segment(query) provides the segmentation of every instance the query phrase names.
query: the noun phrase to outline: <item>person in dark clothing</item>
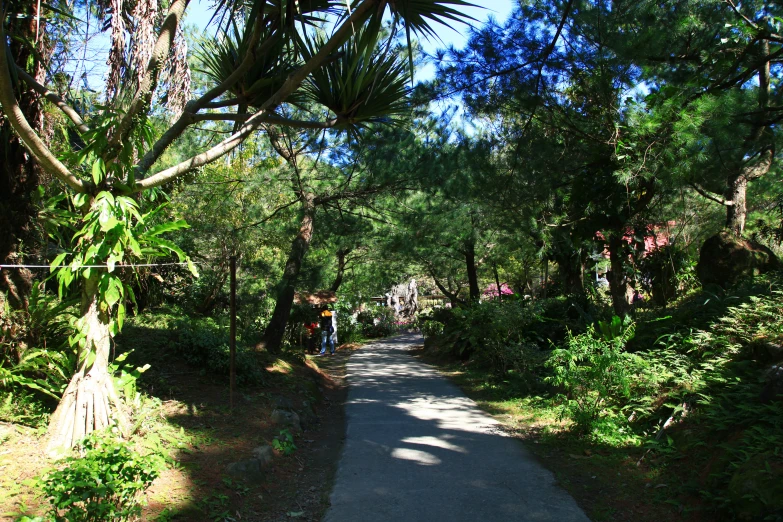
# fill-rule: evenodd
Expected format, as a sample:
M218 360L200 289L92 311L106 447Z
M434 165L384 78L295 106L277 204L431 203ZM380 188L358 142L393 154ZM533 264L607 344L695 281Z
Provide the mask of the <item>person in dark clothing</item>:
M332 321L332 314L328 309L328 307L324 306L320 314L320 323L322 339L322 345L320 355L325 355L327 343L328 342L330 346L330 354L334 356L335 350L334 341L331 334L334 332Z

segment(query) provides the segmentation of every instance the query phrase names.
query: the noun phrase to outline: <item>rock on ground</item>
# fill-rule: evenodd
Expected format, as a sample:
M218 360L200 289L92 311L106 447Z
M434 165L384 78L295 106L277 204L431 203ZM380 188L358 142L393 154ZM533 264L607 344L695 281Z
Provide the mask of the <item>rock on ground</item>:
M250 482L261 482L265 476L264 469L271 464L274 455L271 447L267 445L257 447L253 451L253 458L248 459L229 464L226 469L226 473L233 477Z
M699 278L704 285L713 284L725 287L735 282L742 277L750 277L776 269L780 266L780 262L770 249L753 241L743 238L738 238L727 231L723 231L706 240L701 249L697 272Z
M280 409L276 409L271 413L270 419L274 424L291 429L293 433L301 433L302 430L300 418L297 413Z

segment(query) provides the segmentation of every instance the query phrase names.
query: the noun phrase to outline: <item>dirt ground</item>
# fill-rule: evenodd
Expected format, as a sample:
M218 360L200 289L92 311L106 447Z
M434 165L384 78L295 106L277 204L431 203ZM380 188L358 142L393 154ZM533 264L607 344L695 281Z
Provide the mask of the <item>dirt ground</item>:
M249 389L239 388L232 413L227 385L212 383L186 367L172 367L160 372L157 381L166 383L165 389L151 390L163 402L154 414L163 417L145 436L145 443L170 442L180 447L170 451L171 460L168 467L146 492L142 520L213 521L318 521L328 506L330 489L344 439L345 427L343 404L347 391L345 383L345 364L348 354L357 346L342 346L335 356L309 357L304 364L279 363L267 368L269 376L265 385ZM20 514L44 514L46 502L37 492L32 481L52 465L43 455L43 433L17 425L2 425L0 434L0 520L16 520ZM317 418L293 439L297 449L288 456L275 449L272 463L263 469L261 478L243 480L227 475L226 468L230 463L250 459L255 447L272 443L282 428L269 422L275 404L286 403L298 411L305 401L310 402Z

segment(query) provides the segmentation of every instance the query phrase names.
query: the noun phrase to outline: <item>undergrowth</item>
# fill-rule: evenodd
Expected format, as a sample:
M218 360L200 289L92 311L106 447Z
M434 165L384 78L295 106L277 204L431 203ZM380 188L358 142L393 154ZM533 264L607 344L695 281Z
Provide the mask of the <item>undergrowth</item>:
M41 490L50 503L52 519L73 522L102 521L123 521L136 518L141 512L140 495L159 475L164 465L162 457L153 452L141 453L133 450L126 442L119 440L112 433L94 432L76 448L76 455L63 460L58 468L46 474L40 482Z
M188 317L179 309L173 308L146 312L142 315L130 318L122 333L116 341L120 352L135 352L131 360L150 363L155 373L170 366L172 361L181 361L192 367L205 377L223 381L229 377L229 331L227 322L208 317ZM242 337L238 337L236 349L236 377L238 385L243 386L263 383L265 378L264 362Z

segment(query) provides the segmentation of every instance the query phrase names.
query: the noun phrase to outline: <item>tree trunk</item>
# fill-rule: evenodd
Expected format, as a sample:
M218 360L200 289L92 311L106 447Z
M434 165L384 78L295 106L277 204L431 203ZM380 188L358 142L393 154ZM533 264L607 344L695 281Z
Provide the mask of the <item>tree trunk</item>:
M315 196L309 193L303 195L302 204L304 211L298 234L292 243L290 254L286 263L278 297L272 317L265 331L262 342L257 348L264 348L273 353L279 353L293 303L296 283L302 263L312 238L316 208L314 202Z
M343 281L346 265L346 257L351 251L351 249L340 249L336 252L338 263L338 267L337 274L333 283L329 290L336 293L340 287Z
M467 244L464 253L466 264L469 286L470 301L478 301L480 297L480 290L478 285L477 270L475 260L475 242L471 240Z
M543 260L544 266L544 271L542 275L543 299L547 299L548 288L549 270L549 262L546 258Z
M748 184L748 180L745 176L741 175L729 180L728 199L732 204L727 206L726 228L732 232L735 236L739 237L743 234L747 214L746 199L746 193Z
M48 436L47 452L51 455L58 455L71 447L92 431L103 429L115 420L124 434L127 430L128 422L108 368L109 357L111 349L111 336L109 326L109 314L100 308L98 283L101 275L101 271L95 270L91 278L85 281L82 292L81 317L81 330L85 337L79 351L79 369L72 378L50 420Z
M562 279L564 290L566 294L580 295L584 293L584 261L582 251L578 250L567 256L561 257L554 259L557 263L559 272Z
M747 214L746 194L748 182L759 178L767 174L773 165L775 154L774 139L771 130L765 122L768 116L765 112L769 107L770 72L769 51L769 41L763 38L760 42L760 55L766 59L758 69L758 80L759 84L758 95L759 114L750 135L746 140L745 151L751 150L755 156L758 151L758 159L754 159L749 163L743 163L737 174L729 177L727 185L727 199L730 203L727 208L726 228L737 237L741 237L743 233Z
M37 211L31 198L39 184L40 170L31 154L25 149L9 125L0 118L0 207L0 264L23 264L20 248L23 243L29 252L31 246L39 242L34 229ZM46 18L37 15L40 3L16 1L7 6L9 14L9 29L23 38L10 40L9 50L17 64L27 65L32 59L33 67L26 71L42 83L45 78L45 67L39 58L49 55L44 38ZM29 294L32 288L33 274L25 268L0 270L0 319L4 313L5 307L3 301L6 295L11 309L26 309ZM18 97L21 110L34 129L40 131L43 126L43 115L37 93L22 83ZM35 43L36 55L23 40ZM25 16L12 16L17 13Z
M611 265L609 283L615 316L624 317L630 313L630 306L632 293L632 289L627 279L625 272L625 260L626 258L624 244L621 234L612 234L609 238L610 264Z

